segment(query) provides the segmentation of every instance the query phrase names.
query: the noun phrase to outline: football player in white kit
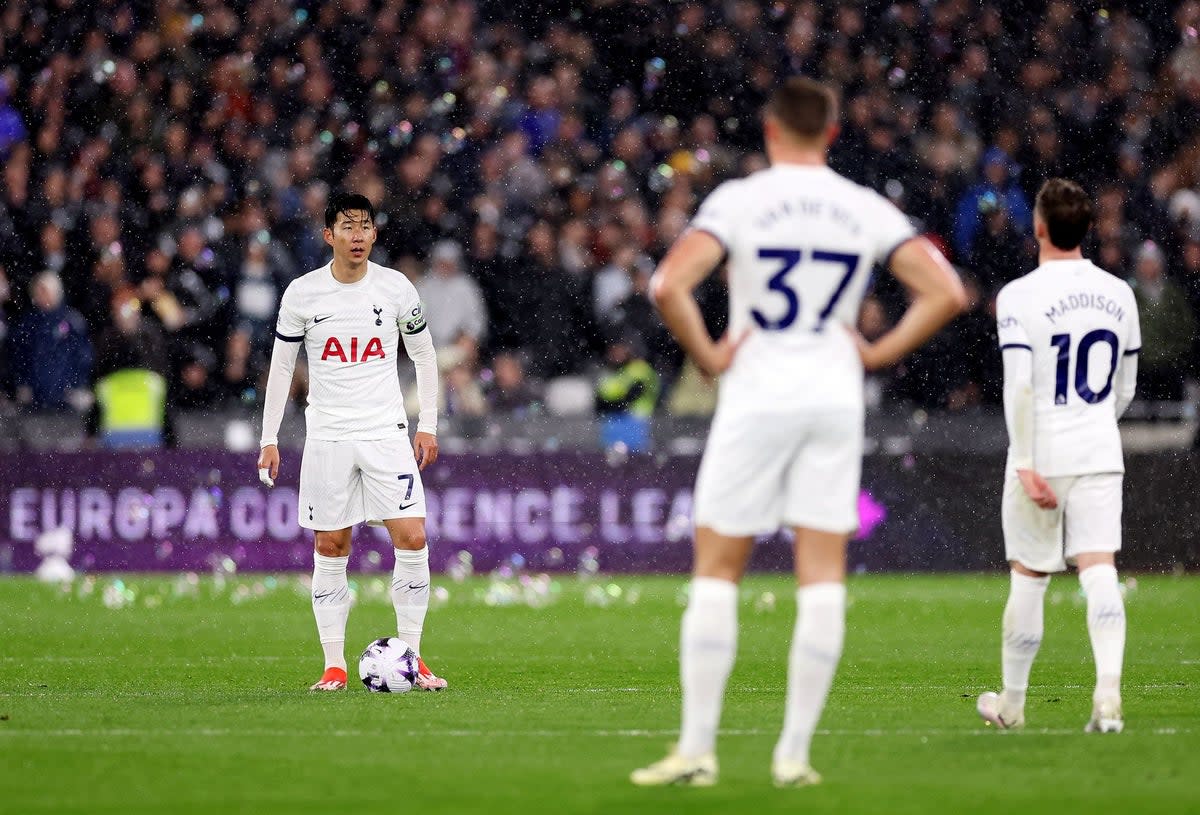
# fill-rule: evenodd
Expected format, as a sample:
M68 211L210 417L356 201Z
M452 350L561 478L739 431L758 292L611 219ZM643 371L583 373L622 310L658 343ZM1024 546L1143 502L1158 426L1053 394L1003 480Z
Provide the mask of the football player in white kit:
M670 330L701 369L720 378L718 403L695 487L694 572L681 632L682 725L678 744L665 759L631 773L635 785L712 785L717 779L715 744L724 692L736 652L738 587L757 536L793 527L798 615L790 653L784 728L773 755L772 776L778 786L804 786L821 780L809 763L809 745L842 651L845 608L845 552L849 535L857 529L864 414L863 371L890 365L921 344L962 309L966 295L953 269L929 242L916 236L907 219L886 199L838 175L826 166L827 147L837 132L836 100L829 89L809 79L791 78L775 91L765 110L764 133L770 168L720 185L703 203L689 230L676 242L655 273L651 293ZM914 298L901 321L873 345L852 332L872 269L879 261L910 289ZM729 331L719 342L710 338L691 292L727 256L729 280Z
M420 472L435 461L439 452L436 437L438 390L437 362L416 289L402 273L368 261L377 234L374 207L365 196L340 192L331 197L325 215L324 239L333 249L333 261L292 281L282 296L265 399L259 473L265 484L272 485L280 464L277 437L301 342L307 354L310 384L306 412L306 441L301 465L299 495L300 525L316 532L312 600L326 670L311 690L338 690L346 688L345 629L351 602L346 573L353 526L363 521L386 526L396 553L391 592L397 620L397 635L419 653L431 586L424 523L426 509ZM420 411L412 444L396 366L400 338L415 367ZM419 660L418 689L441 690L448 684Z
M985 720L1001 728L1021 727L1030 671L1043 635L1043 600L1051 574L1075 565L1087 602L1087 624L1098 674L1087 732L1120 732L1123 726L1120 692L1126 621L1113 555L1121 546L1123 456L1117 421L1134 397L1140 336L1139 319L1133 292L1126 283L1083 258L1080 247L1093 218L1092 206L1085 192L1071 180L1051 179L1044 184L1036 198L1034 228L1039 250L1039 267L1004 287L997 298L998 335L1004 363L1004 402L1009 444L1001 512L1007 559L1011 565L1011 589L1002 620L1002 692L981 694L977 708Z

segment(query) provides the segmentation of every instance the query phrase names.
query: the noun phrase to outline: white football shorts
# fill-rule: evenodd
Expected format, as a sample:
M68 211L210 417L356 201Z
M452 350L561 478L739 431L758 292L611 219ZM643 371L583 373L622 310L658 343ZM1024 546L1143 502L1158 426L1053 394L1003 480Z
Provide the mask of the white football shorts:
M694 520L696 527L707 527L725 536L753 536L771 534L785 526L799 526L821 531L847 533L857 530L859 523L857 505L860 484L863 443L863 411L848 409L837 411L805 412L778 414L716 413L697 476L694 504Z
M410 441L406 436L372 441L353 440L339 441L307 440L302 457L299 492L300 526L309 529L327 531L344 529L365 521L377 525L388 519L426 516L423 485Z
M1061 572L1074 563L1078 554L1088 552L1118 552L1121 547L1121 526L1123 473L1104 473L1075 476L1051 477L1046 479L1058 499L1057 509L1041 509L1028 498L1014 473L1007 477L1004 486L1001 515L1007 560L1017 562L1034 571L1049 573Z

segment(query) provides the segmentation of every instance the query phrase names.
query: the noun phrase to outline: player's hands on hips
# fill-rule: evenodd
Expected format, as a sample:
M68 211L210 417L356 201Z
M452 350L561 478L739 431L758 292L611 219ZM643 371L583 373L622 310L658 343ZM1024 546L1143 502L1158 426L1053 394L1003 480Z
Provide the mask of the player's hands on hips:
M864 370L870 372L879 370L887 366L887 362L883 359L875 345L855 330L848 329L856 344Z
M277 445L272 444L264 446L261 450L257 465L259 472L260 479L268 486L273 486L274 480L277 478L280 461L279 451Z
M420 471L424 471L428 466L435 462L438 456L438 442L434 434L419 431L415 434L413 444L414 454Z
M746 330L735 338L729 330L717 342L712 345L704 360L695 360L704 373L712 377L717 377L724 373L731 365L736 353L749 336L750 332Z
M1055 509L1058 505L1057 497L1047 481L1036 471L1028 469L1018 469L1017 473L1022 487L1028 497L1039 507L1043 509Z

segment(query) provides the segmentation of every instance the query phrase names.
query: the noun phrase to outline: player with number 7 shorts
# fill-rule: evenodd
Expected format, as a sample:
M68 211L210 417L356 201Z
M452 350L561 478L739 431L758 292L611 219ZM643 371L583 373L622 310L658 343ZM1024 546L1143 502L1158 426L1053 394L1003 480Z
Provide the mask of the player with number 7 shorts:
M374 206L365 196L340 191L329 198L322 237L332 249L332 261L294 280L281 299L265 398L259 470L263 483L272 486L280 465L277 439L300 345L306 349L310 382L306 412L306 439L300 473L299 526L314 530L314 570L310 596L325 661L324 672L311 691L338 691L346 688L345 632L351 601L347 572L353 526L365 522L386 527L395 551L391 593L399 637L417 651L419 672L414 685L423 690L443 690L447 681L434 675L420 657L422 633L430 595L430 574L424 524L426 509L420 472L437 460L438 375L435 352L416 290L403 274L368 260L377 235ZM396 361L401 339L415 369L420 411L411 444Z

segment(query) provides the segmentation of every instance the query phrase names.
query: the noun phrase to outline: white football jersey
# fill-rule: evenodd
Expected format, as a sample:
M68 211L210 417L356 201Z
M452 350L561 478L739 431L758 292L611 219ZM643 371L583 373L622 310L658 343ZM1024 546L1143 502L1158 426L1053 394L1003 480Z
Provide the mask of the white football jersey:
M748 329L752 332L719 382L721 409L759 413L814 409L863 409L863 371L855 342L846 328L854 326L875 262L885 263L894 249L915 235L906 217L883 197L840 176L827 167L781 164L720 185L703 203L691 226L710 233L722 243L728 255L730 329L735 337Z
M327 441L380 439L407 435L407 421L397 367L400 333L415 334L427 328L416 289L402 273L369 261L367 274L352 285L340 283L332 276L332 262L294 280L287 288L281 301L275 336L284 341L305 343L310 381L306 412L307 438Z
M1030 273L1004 286L997 298L998 339L1003 352L1027 352L1032 354L1034 417L1034 468L1045 477L1068 476L1124 471L1114 388L1123 360L1141 349L1140 325L1134 295L1128 284L1085 260L1058 260L1045 263Z

